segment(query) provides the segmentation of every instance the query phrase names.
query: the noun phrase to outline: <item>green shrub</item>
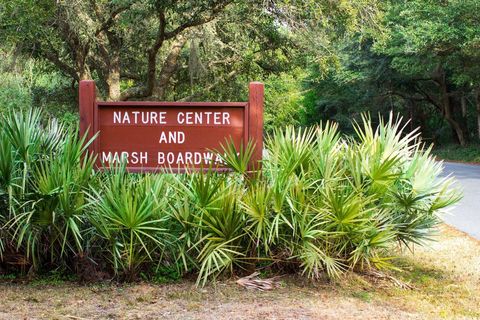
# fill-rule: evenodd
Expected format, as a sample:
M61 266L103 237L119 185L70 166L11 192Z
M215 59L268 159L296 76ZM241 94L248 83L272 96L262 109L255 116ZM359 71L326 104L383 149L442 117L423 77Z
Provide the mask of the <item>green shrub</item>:
M16 112L29 110L31 108L40 108L44 110L42 117L45 122L50 115L56 118L61 122L74 128L79 119L76 105L77 97L77 92L72 85L72 79L58 71L52 70L51 65L47 62L28 56L29 57L10 53L10 48L6 50L8 46L0 46L0 115L4 115L14 111Z
M366 116L360 124L354 124L357 137L342 137L334 124L330 123L305 129L288 128L274 131L266 140L267 155L260 170L253 172L246 166L254 144L248 143L239 155L231 141L226 140L220 155L233 171L227 174L209 170L180 174L128 174L123 167L97 172L93 168L94 158L85 156L85 148L90 142L77 138L75 130L67 130L53 121L42 127L39 112L13 113L1 119L0 148L0 260L7 262L13 252L24 257L25 265L33 265L36 270L51 270L60 266L73 271L76 257L88 257L97 271L112 272L121 280L162 278L163 269L179 278L186 273L197 273L199 286L220 275L254 268L259 265L302 273L311 278L317 278L325 273L332 277L338 277L348 270L361 270L369 268L391 268L394 250L398 245L410 247L430 240L442 210L458 201L460 197L449 178L441 178L442 165L430 157L430 149L423 150L416 133L405 134L399 120L392 117L374 129Z
M471 143L466 146L463 146L456 144L436 145L432 152L434 155L443 160L450 161L455 161L471 163L480 163L480 144L477 142Z
M85 218L83 210L85 203L85 196L93 171L93 157L81 157L90 142L77 138L77 129L66 129L55 121L49 121L46 126L42 126L40 112L34 109L24 113L11 113L1 118L0 143L2 153L0 157L1 189L3 194L7 195L7 210L2 214L4 234L10 245L14 245L14 249L24 253L37 269L45 261L52 263L63 261L64 255L77 254L82 251L82 228Z
M3 114L9 111L14 110L26 110L32 103L32 95L30 87L26 80L20 76L15 74L3 72L1 69L2 65L0 61L0 114Z
M106 251L108 258L112 264L115 272L123 274L127 279L135 279L139 266L147 260L162 259L163 251L168 247L170 236L167 226L167 203L165 195L166 189L166 176L160 175L130 175L121 167L105 174L105 178L101 179L97 190L92 189L89 195L90 203L88 217L95 230L94 236L99 237L105 240L100 250Z

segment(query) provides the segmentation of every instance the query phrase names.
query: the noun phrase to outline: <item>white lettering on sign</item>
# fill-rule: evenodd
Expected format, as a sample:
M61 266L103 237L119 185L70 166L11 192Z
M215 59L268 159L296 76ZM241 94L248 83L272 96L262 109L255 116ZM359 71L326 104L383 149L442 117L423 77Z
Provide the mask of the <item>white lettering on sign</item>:
M117 152L108 152L102 151L101 161L104 163L111 163L111 164L124 162L128 164L147 164L148 160L148 152L129 152L125 151Z
M185 133L181 131L170 131L168 132L162 131L160 135L159 142L160 143L170 143L181 144L185 142Z
M143 142L153 138L158 142L157 148L149 145L149 152L129 151L120 150L102 151L99 158L105 165L124 163L139 166L150 164L149 167L166 166L195 166L224 165L222 157L214 152L200 149L205 137L195 137L191 134L187 135L188 129L184 126L225 126L232 125L232 113L225 111L186 111L190 109L158 111L148 111L139 107L126 111L113 111L113 124L129 126L159 126L151 129L141 128L142 135L134 137L139 150ZM189 143L194 144L187 140L192 138L196 141L200 140L200 146L194 146L196 151L188 151ZM184 145L177 151L175 145ZM148 129L155 133L150 137ZM224 132L225 127L218 131ZM154 159L156 153L157 159Z
M153 111L133 111L129 112L117 111L113 111L113 123L116 124L166 124L166 111L159 112Z
M177 116L177 123L179 124L196 125L200 124L229 125L230 123L230 112L179 112Z
M167 124L166 117L167 112L165 111L158 112L154 111L113 111L113 124ZM177 124L184 125L200 125L204 124L209 125L229 125L231 124L229 112L214 112L207 111L203 112L179 112L176 118Z
M209 165L213 161L216 163L223 163L222 158L217 154L210 152L188 152L180 152L176 153L172 152L158 152L157 161L158 165L201 165L199 164Z

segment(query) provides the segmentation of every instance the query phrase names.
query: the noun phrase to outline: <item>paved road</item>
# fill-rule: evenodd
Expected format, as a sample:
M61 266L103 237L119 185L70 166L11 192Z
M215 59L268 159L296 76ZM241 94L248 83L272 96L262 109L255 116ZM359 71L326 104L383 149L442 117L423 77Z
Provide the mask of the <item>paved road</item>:
M458 181L463 191L464 197L451 212L451 214L444 215L444 221L460 230L461 230L480 240L480 166L474 165L451 163L445 163L444 175L452 174Z

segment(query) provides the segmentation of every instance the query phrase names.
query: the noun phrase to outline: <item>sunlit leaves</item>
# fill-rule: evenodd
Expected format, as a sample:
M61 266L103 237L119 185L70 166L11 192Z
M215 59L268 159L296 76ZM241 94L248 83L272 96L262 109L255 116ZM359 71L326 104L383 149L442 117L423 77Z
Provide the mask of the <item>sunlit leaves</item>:
M80 255L89 255L92 261L101 262L120 279L135 280L141 272L147 272L155 266L173 267L180 273L197 272L197 285L259 265L296 271L312 278L319 278L325 273L330 277L340 277L345 271L373 268L394 268L392 249L400 244L410 248L431 239L441 213L461 198L451 178L441 178L442 165L430 156L430 150L423 150L416 133L404 133L401 121L392 116L375 127L366 115L360 123L355 124L356 136L342 138L335 124L328 123L305 129L288 128L276 131L267 138L267 156L263 159L262 168L252 179L248 164L254 144L237 146L229 140L220 151L224 161L234 172L222 173L207 169L183 174L129 174L123 166L94 172L94 158L85 154L86 146L92 142L76 136L76 129L67 130L53 123L40 130L31 126L41 126L37 113L24 114L13 114L1 119L0 138L0 260L6 249L17 250L37 268L48 265L72 267L71 261Z
M115 268L115 272L125 275L128 279L134 279L138 271L137 268L147 259L151 260L164 250L169 242L169 235L164 223L168 217L166 211L166 202L164 197L165 187L165 176L130 176L121 168L111 173L107 173L105 179L101 182L99 190L92 190L90 197L90 208L91 212L88 216L90 221L97 231L99 237L103 238L113 249L107 250Z
M85 149L91 141L86 141L85 137L77 138L77 128L66 129L53 120L48 121L44 127L41 122L40 110L32 109L27 112L11 113L1 119L2 127L0 138L3 153L1 157L1 180L8 195L8 212L5 227L9 231L11 245L15 244L16 250L23 251L37 269L41 263L47 261L54 263L62 261L63 257L83 252L83 232L85 228L85 217L83 209L86 203L84 192L88 189L93 170L93 157L83 156Z

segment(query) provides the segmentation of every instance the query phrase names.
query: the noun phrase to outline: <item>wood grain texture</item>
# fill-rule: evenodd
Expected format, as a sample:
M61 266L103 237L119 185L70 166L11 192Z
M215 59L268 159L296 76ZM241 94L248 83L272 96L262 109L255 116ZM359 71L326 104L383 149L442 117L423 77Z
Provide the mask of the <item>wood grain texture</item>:
M263 147L263 122L264 84L252 81L249 86L249 102L165 102L143 101L96 101L95 81L90 80L80 81L79 90L80 120L80 136L87 135L87 139L91 139L95 133L100 133L88 150L98 155L96 167L101 170L120 163L119 156L128 161L127 170L131 172L160 172L165 171L184 172L190 170L203 170L210 165L201 159L210 157L208 153L220 149L220 144L225 142L225 138L232 138L237 148L251 139L256 145L248 170L260 170ZM213 164L213 169L219 171L230 171L225 166Z
M242 142L246 138L244 120L245 107L232 107L216 105L212 107L204 103L200 106L196 105L181 106L162 103L142 105L137 104L133 105L125 104L118 105L98 103L97 112L98 116L96 129L100 134L96 140L97 144L96 152L103 163L117 165L118 161L112 158L121 151L132 158L127 158L129 170L133 169L143 171L157 171L167 168L177 169L187 167L198 169L210 166L203 159L214 155L213 150L221 150L221 144L225 143L225 139L231 138L238 148ZM202 117L200 122L196 122L196 115L211 114L208 118ZM219 115L217 124L214 121L214 114ZM222 167L214 165L215 170ZM160 113L164 114L160 122ZM145 157L140 160L136 158L141 156ZM190 119L189 123L185 123L186 119ZM190 114L190 118L185 115Z
M249 139L253 140L255 144L255 149L252 156L252 161L251 165L250 170L260 170L263 150L263 119L264 97L264 84L260 82L251 82L249 85L248 118L248 131Z
M94 113L96 96L96 92L95 83L93 80L82 80L79 84L79 103L80 125L80 137L83 137L87 132L87 141L93 137L94 131L94 122L95 124ZM90 152L93 152L93 143L89 149Z

